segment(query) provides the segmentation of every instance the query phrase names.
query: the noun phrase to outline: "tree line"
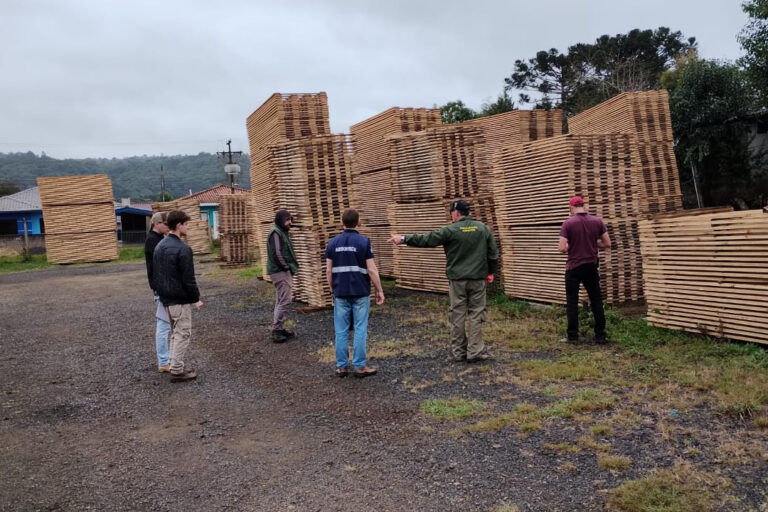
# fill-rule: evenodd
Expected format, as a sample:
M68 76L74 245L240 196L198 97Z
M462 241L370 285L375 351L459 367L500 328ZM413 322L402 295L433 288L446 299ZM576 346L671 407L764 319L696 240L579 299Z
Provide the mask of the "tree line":
M663 88L669 91L671 118L684 203L687 207L729 205L740 209L762 207L768 200L768 152L749 148L754 136L748 128L756 123L764 130L768 112L768 0L748 0L741 5L749 20L737 37L744 53L736 62L700 59L696 39L665 27L644 30L634 29L625 34L603 35L593 42L572 44L564 53L555 48L538 51L533 57L516 60L496 101L483 104L480 111L474 111L459 100L440 106L443 123L451 123L512 110L524 105L545 109L558 108L564 111L566 132L568 118L623 92L650 90Z
M0 196L36 186L36 177L93 174L107 174L111 179L115 198L129 197L134 201L158 201L161 197L161 167L165 182L166 200L176 198L220 184L229 184L229 179L223 170L223 163L217 155L203 152L193 155L157 156L139 156L124 158L55 159L44 154L38 155L31 152L21 153L0 153ZM241 170L237 185L250 188L249 157L244 153L238 160Z

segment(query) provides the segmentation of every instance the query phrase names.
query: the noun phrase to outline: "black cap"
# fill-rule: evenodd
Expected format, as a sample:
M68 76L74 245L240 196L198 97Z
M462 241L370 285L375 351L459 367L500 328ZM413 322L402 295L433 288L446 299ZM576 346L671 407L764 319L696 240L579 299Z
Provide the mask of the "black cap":
M456 200L451 203L450 210L451 212L455 211L459 211L463 215L468 215L470 208L470 204L463 200Z

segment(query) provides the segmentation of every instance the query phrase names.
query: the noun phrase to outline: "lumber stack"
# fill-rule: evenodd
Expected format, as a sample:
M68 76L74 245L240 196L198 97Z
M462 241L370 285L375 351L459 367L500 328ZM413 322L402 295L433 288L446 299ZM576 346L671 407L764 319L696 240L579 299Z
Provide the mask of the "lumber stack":
M644 214L671 213L682 209L682 203L678 171L673 146L673 137L667 92L663 90L624 93L614 97L569 119L569 131L574 134L595 134L622 133L633 134L637 137L634 156L639 187L636 197L640 211Z
M165 202L156 202L151 205L153 213L162 212L170 212L175 210L182 211L187 214L190 218L187 224L187 232L183 240L189 245L195 255L211 253L211 243L210 226L207 220L201 220L201 215L199 201L193 198L189 199L181 199Z
M563 117L562 110L550 110L537 109L533 110L517 110L470 120L460 123L464 126L476 127L482 129L486 140L486 151L490 160L495 152L511 144L517 144L556 136L562 134Z
M640 243L644 268L645 289L649 322L655 325L715 336L768 344L768 213L763 210L738 211L713 211L712 209L658 217L639 221Z
M548 302L565 303L564 277L566 257L556 251L561 223L569 216L568 201L574 194L584 197L588 211L601 217L606 224L613 243L612 249L603 253L600 260L601 287L607 302L618 302L640 298L642 294L642 269L640 256L637 252L637 217L639 209L635 196L638 184L632 158L635 136L626 134L596 135L575 135L569 134L532 142L510 146L497 152L494 161L494 196L504 263L502 271L506 293L510 296Z
M252 237L253 199L251 195L236 194L220 196L219 209L219 225L221 249L221 256L224 261L230 263L239 263L251 261L250 241Z
M47 259L50 263L64 264L115 260L119 258L116 233L116 222L111 181L105 174L73 176L37 178L45 223L45 239Z
M299 273L295 276L294 297L315 306L327 306L332 304L332 295L325 278L325 264L324 251L330 238L342 230L342 214L345 209L351 207L353 194L351 188L352 179L350 139L345 135L332 135L312 137L271 145L266 167L271 185L268 190L254 189L254 202L259 202L269 195L277 208L286 208L293 216L293 226L290 233L299 265ZM266 222L260 222L258 227L265 249L261 251L262 263L265 269L267 260L266 243L267 235L275 221L273 217Z
M370 230L370 237L380 274L386 276L394 276L394 256L392 244L387 242L392 230L388 215L388 207L393 201L391 182L391 167L387 137L397 134L416 132L440 125L441 118L439 109L393 107L350 127L350 131L353 141L353 186L357 200L356 207L361 215L361 224Z

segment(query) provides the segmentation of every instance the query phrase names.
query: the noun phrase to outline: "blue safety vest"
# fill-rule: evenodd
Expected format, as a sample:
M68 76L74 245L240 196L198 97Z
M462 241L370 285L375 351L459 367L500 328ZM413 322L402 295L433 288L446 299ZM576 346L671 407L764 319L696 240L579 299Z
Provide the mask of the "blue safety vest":
M350 298L361 297L370 295L370 279L368 275L366 261L374 257L372 247L369 239L361 235L355 230L346 229L343 233L331 239L325 252L325 258L332 260L332 279L334 296L341 298Z

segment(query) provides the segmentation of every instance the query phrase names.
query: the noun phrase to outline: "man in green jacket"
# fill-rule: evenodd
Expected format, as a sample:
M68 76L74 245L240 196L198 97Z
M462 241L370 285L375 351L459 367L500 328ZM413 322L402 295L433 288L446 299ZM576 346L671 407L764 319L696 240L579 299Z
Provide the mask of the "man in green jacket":
M296 334L285 329L284 324L288 317L289 306L292 300L292 287L293 277L298 271L298 265L291 240L288 234L292 224L292 216L286 209L276 211L275 224L270 231L267 238L267 271L276 290L276 298L271 336L271 340L276 343L283 343Z
M423 234L394 235L388 240L397 245L403 244L418 247L434 247L442 245L447 259L446 272L450 286L449 290L450 304L449 316L452 326L451 336L452 356L454 361L476 362L489 359L482 337L482 323L487 319L486 298L486 287L488 282L492 282L494 273L498 267L498 249L490 229L484 224L469 216L469 204L461 199L451 202L450 212L452 223L435 231ZM465 322L468 318L468 328L465 330Z

